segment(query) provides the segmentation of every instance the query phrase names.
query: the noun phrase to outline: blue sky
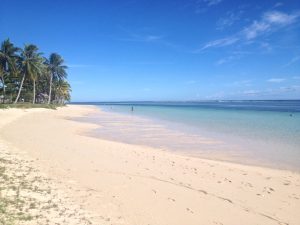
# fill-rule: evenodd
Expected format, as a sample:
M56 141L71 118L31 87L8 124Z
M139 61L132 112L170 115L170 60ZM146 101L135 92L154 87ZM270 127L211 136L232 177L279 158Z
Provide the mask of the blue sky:
M72 86L72 101L79 101L182 100L241 99L300 99L300 0L273 1L269 0L262 1L214 0L117 0L113 1L105 0L43 0L1 0L0 11L0 41L8 37L18 46L28 43L37 44L45 55L54 52L60 53L65 59L68 68L69 80Z

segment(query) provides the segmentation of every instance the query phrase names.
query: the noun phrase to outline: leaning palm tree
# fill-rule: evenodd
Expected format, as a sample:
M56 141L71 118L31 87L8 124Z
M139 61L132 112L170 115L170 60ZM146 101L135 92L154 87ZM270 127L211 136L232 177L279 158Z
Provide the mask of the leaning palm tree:
M3 100L5 100L5 95L6 93L5 88L6 90L5 77L7 76L15 70L15 64L16 60L13 59L17 58L17 55L16 54L19 50L20 49L16 47L9 41L11 40L7 39L1 43L0 54L0 78L2 85L3 96Z
M35 75L33 74L38 74L40 69L39 67L41 66L40 60L41 58L41 53L38 53L38 49L37 46L31 44L29 45L25 45L24 49L21 52L20 72L22 75L21 83L20 83L17 96L14 102L15 105L18 101L23 87L24 81L26 77L32 77Z
M48 104L52 103L51 102L52 90L53 83L53 79L61 80L66 78L67 74L66 72L67 66L64 65L64 61L62 57L56 53L52 53L49 58L49 61L47 62L50 73L49 92L48 100Z

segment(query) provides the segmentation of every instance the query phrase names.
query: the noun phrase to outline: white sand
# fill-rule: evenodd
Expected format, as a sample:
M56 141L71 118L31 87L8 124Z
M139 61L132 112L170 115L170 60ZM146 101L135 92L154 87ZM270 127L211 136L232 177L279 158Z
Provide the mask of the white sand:
M98 109L90 106L70 106L56 110L19 110L15 109L5 110L0 110L0 139L8 144L15 153L25 152L27 156L35 160L35 166L59 183L66 184L69 188L65 191L71 194L73 200L85 210L97 216L97 224L160 225L173 225L226 224L230 225L263 224L300 224L300 174L293 172L207 160L174 154L156 149L102 140L82 135L82 132L95 127L95 125L71 121L67 117L82 116Z

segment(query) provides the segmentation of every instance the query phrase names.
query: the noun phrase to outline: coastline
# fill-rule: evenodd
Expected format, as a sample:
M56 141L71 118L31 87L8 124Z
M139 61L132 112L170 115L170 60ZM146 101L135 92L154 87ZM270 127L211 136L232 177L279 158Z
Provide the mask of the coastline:
M297 135L290 141L281 139L276 136L272 136L272 133L268 133L267 138L259 137L262 139L255 138L250 135L246 137L242 137L234 130L235 134L229 134L223 130L219 130L218 127L209 128L188 124L183 122L165 118L164 119L156 115L149 115L141 113L142 109L136 109L137 113L131 112L127 104L127 110L117 110L104 105L90 105L99 108L99 111L91 114L87 117L82 117L74 118L75 121L94 124L100 127L84 133L84 135L116 142L120 142L128 144L150 147L190 157L195 157L217 161L229 162L239 164L300 172L299 156L297 144L292 141L297 139ZM259 132L253 131L257 136L259 136ZM235 130L235 126L230 129ZM286 131L287 134L292 131Z
M71 185L70 193L75 202L96 216L100 224L190 224L252 224L298 224L300 220L298 213L300 206L300 174L295 172L202 159L172 153L149 147L121 143L84 136L82 133L97 127L97 125L73 121L72 118L85 115L99 109L89 106L78 106L73 105L55 110L41 110L27 109L27 113L17 110L0 111L0 141L6 142L10 146L8 150L18 154L22 153L33 159L35 166L59 183Z

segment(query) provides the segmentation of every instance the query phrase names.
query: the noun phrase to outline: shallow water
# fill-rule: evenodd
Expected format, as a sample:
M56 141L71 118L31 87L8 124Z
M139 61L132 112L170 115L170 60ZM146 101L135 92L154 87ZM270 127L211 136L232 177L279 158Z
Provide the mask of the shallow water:
M275 101L266 103L259 101L258 103L252 102L198 103L188 104L160 103L156 105L154 103L148 104L127 103L106 105L102 104L98 105L106 113L91 115L87 118L81 118L81 120L100 124L102 127L93 131L90 135L107 139L134 144L146 145L174 151L180 151L187 154L209 158L280 168L298 170L300 169L300 112L299 101ZM132 105L134 112L131 111Z

